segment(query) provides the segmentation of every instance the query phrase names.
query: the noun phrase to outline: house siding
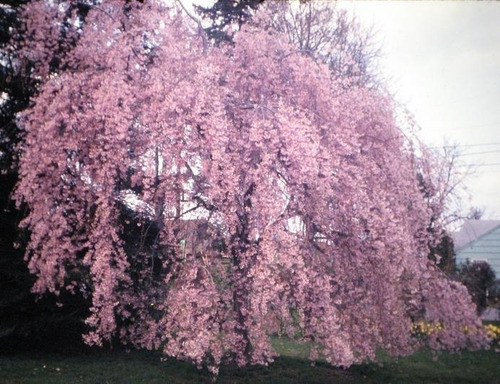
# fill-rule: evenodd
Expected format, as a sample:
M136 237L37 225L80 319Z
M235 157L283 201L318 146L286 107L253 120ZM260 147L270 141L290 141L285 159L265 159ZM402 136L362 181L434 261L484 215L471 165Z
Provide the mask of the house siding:
M468 258L470 261L479 260L487 261L494 271L497 279L500 279L500 225L464 247L456 251L456 264L465 262Z

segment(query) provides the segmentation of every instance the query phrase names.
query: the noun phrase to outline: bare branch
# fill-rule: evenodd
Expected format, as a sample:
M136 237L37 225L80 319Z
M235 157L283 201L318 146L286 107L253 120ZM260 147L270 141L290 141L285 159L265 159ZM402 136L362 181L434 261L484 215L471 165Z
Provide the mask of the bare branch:
M203 50L205 53L208 47L208 42L207 37L200 20L193 15L193 14L188 11L181 0L176 0L177 2L188 16L190 18L197 24L198 28L198 32L201 37L202 37L203 43Z

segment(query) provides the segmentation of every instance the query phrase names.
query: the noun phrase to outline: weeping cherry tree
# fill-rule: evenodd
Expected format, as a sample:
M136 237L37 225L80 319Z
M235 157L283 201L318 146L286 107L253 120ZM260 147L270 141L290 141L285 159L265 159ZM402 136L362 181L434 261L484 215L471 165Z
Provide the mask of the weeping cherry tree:
M42 74L40 91L29 108L18 116L24 135L20 147L20 177L14 197L30 209L21 225L31 233L26 255L30 271L37 277L33 292L59 294L64 290L85 292L91 301L86 342L99 345L116 339L135 346L162 350L166 355L208 366L215 374L223 361L235 361L238 365L270 363L277 354L269 341L272 334L311 342L311 359L321 356L334 365L346 367L373 358L380 347L393 355L407 355L424 344L435 350L478 349L488 343L465 287L446 279L427 256L434 237L428 226L432 213L416 175L421 170L411 144L396 123L394 100L379 89L345 85L325 64L313 61L272 28L264 10L234 36L234 46L210 47L200 28L178 10L160 1L126 2L109 0L91 8L74 48L65 55L62 72ZM422 338L412 333L412 324L420 320L441 325L441 330ZM43 12L26 12L26 19L40 36L52 26L43 20ZM38 45L30 48L29 54L36 57Z

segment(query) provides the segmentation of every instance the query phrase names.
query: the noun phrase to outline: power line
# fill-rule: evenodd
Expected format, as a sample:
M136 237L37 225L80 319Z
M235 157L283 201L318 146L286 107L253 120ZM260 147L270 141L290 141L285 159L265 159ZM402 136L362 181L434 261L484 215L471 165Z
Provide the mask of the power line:
M492 163L480 164L476 165L480 167L483 166L496 166L500 165L500 162L496 163Z
M500 142L497 142L493 143L485 143L469 144L465 144L449 145L441 146L429 147L429 149L438 149L449 148L453 148L458 147L456 148L468 147L466 148L474 147L491 146L495 146L500 145Z
M500 142L495 142L497 143L483 143L473 144L469 144L455 145L458 147L468 147L485 146L491 146L500 145ZM444 146L447 147L453 147L453 145L449 146Z
M494 166L500 166L500 162L496 163L486 163L480 164L482 163L476 164L468 164L458 165L461 167L477 167Z
M500 153L500 149L498 150L485 151L479 152L474 152L461 154L461 156L479 155L485 154L496 153Z

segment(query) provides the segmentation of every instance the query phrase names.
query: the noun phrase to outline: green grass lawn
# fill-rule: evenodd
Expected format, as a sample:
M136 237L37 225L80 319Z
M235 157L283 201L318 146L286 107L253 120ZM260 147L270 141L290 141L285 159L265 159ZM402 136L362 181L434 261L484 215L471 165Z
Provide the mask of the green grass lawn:
M409 357L396 359L382 356L378 364L374 363L351 367L347 370L338 369L321 362L313 365L303 357L307 354L308 345L298 345L286 340L276 340L276 346L283 355L268 367L259 366L244 368L229 366L222 366L217 383L243 384L276 383L308 383L312 384L335 383L460 383L489 384L500 383L500 354L494 351L464 352L460 355L442 354L438 361L433 361L430 352L419 352ZM176 361L172 359L162 362L158 353L143 351L133 351L128 353L124 351L100 351L89 353L79 353L66 356L62 354L4 356L0 357L0 383L4 384L68 384L101 384L164 383L181 384L206 383L210 382L210 376L206 370L197 370L193 365Z

